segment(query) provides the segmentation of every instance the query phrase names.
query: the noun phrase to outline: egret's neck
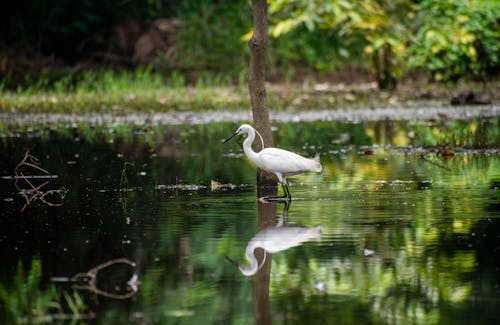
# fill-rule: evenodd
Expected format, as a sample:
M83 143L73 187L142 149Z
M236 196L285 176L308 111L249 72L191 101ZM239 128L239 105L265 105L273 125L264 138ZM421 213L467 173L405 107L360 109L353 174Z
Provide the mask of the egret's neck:
M257 246L249 244L246 249L245 255L250 264L249 266L244 265L240 265L239 268L242 273L247 276L253 275L257 272L259 267L257 258L256 257L254 251L256 247Z
M255 163L257 163L257 154L252 148L252 144L255 138L255 130L251 128L248 132L247 138L244 140L243 144L243 148L245 153L249 159Z

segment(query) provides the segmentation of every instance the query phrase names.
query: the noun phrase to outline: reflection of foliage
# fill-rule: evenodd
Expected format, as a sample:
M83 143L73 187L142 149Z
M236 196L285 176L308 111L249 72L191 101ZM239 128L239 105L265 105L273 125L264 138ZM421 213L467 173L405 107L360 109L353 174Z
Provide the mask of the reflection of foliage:
M294 292L301 292L301 297L307 305L319 295L338 297L341 301L357 297L369 307L373 321L380 320L385 324L434 324L441 314L440 306L444 304L461 304L466 302L472 291L472 283L464 280L464 276L473 271L475 262L474 253L471 248L463 252L459 251L444 253L446 250L431 250L441 240L422 231L415 232L409 226L393 233L391 227L377 230L369 227L366 231L374 234L361 233L355 228L348 232L360 236L359 241L368 240L376 255L364 257L359 250L343 252L344 243L340 242L332 248L334 257L319 262L310 256L319 256L317 252L308 256L305 261L298 260L290 253L287 259L275 256L272 272L271 293L281 303L293 304L299 297L294 297ZM317 292L312 282L318 279L324 283L324 292ZM331 229L339 229L345 232L349 227L349 220L343 220L344 224ZM299 272L290 272L290 264L299 262ZM366 316L359 316L366 322ZM445 245L447 240L442 240Z
M322 220L326 238L331 237L332 247L319 248L316 252L303 255L304 262L292 253L286 257L274 256L272 272L271 293L279 303L288 306L302 301L302 308L311 308L322 295L344 301L356 296L368 306L370 313L367 317L376 323L391 324L407 323L420 324L433 324L450 315L441 306L465 306L475 295L476 286L484 286L470 279L476 270L478 255L472 245L474 233L480 235L474 228L482 206L478 198L495 197L495 192L488 190L491 181L498 173L500 161L496 157L488 158L470 152L462 152L446 161L440 161L446 168L427 163L415 153L407 153L403 150L376 147L375 153L368 154L338 151L323 160L325 172L322 179L332 187L326 197L333 197L334 203L316 202L312 208L308 205L304 208L296 203L290 218L298 222L297 216L306 215L309 223ZM325 283L326 291L319 294L312 283L318 279ZM365 246L375 251L374 256L364 257L361 252ZM306 175L295 178L306 183L317 183ZM298 196L318 195L307 189L307 193L297 193ZM289 272L297 267L296 263L302 266L299 273ZM367 319L359 316L363 322L368 323ZM464 188L469 192L463 196Z
M444 120L421 122L415 123L415 141L418 145L427 146L433 146L446 144L454 146L482 147L487 146L493 142L498 142L500 138L498 133L499 129L498 124L500 119L495 118L481 120L474 120L466 122L457 120L452 120L448 121Z
M0 300L5 307L7 319L10 323L28 323L49 322L61 319L76 319L81 318L86 307L81 297L75 292L71 295L65 292L62 295L52 284L42 291L40 288L40 283L42 272L42 268L40 260L34 259L27 275L23 270L23 266L20 262L17 268L17 272L12 286L5 286L0 283ZM70 314L65 313L67 307L69 310Z
M495 276L494 261L488 253L498 246L498 224L492 231L489 217L497 214L498 194L489 188L500 167L498 156L478 154L474 150L496 142L498 117L486 120L474 120L468 123L442 120L410 123L396 122L334 123L329 122L276 124L275 137L278 146L310 156L320 151L324 169L324 173L302 175L291 178L293 191L300 200L294 201L289 217L290 222L313 226L319 223L325 230L324 240L273 256L270 292L273 310L288 322L304 323L316 316L339 323L431 323L457 313L447 310L448 305L462 313L478 291L488 297L487 287L493 282L482 276L482 267ZM55 138L62 152L74 147L74 137L78 135L81 170L64 169L61 174L73 179L83 200L78 208L87 217L71 219L58 239L62 246L84 257L94 255L96 246L105 254L116 254L116 250L125 251L141 261L141 289L134 298L133 310L152 323L215 323L228 320L252 319L251 281L241 280L237 271L224 261L224 255L237 256L256 231L255 168L242 159L241 141L221 146L219 141L234 131L236 125L227 122L201 125L147 127L109 126L98 129L62 129L42 138L35 146L53 156ZM138 179L141 189L129 178L130 199L128 203L134 224L124 226L119 203L108 198L117 187L125 156L133 156L136 166L142 166L147 176ZM439 145L444 142L465 147L456 149L456 155L445 161L428 155L447 168L442 168L421 159L419 154L433 151L428 145ZM212 179L234 183L237 187L228 191L210 191L207 187ZM154 145L159 142L170 142L178 151L178 156L160 155ZM120 308L106 307L106 318L110 315L125 318L129 317ZM206 184L174 193L177 178L184 184ZM324 281L326 289L320 293L313 285L316 280ZM180 252L187 236L190 246L185 255ZM362 255L363 247L376 252L368 257ZM490 317L495 309L490 307L485 314ZM157 184L165 184L165 188L154 190ZM99 235L92 227L99 222ZM485 245L483 231L490 243ZM82 232L83 225L91 231Z

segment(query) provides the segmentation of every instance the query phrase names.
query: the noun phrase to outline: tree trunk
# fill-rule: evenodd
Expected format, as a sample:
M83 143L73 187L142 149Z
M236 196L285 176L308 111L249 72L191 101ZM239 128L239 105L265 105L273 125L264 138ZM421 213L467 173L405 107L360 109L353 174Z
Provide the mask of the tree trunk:
M250 58L248 78L248 82L252 109L254 125L263 138L265 147L269 147L273 145L272 135L268 110L266 104L265 75L266 55L268 36L267 9L267 4L266 0L252 0L253 25L254 29L253 35L249 42L250 54ZM276 185L276 177L270 175L259 169L257 175L257 179L259 186ZM256 141L256 149L260 151L260 141Z
M270 305L269 289L270 281L270 274L272 262L272 253L267 253L266 259L264 264L258 272L254 275L253 282L253 303L255 319L255 324L259 325L263 324L267 325L272 323L272 315ZM276 203L264 203L258 202L258 227L259 231L275 225L276 223ZM265 253L262 249L256 249L256 256L260 265Z
M386 44L382 48L375 50L374 54L374 64L376 71L378 87L381 90L394 90L397 85L397 80L393 73L393 69L392 62L393 53L390 45Z

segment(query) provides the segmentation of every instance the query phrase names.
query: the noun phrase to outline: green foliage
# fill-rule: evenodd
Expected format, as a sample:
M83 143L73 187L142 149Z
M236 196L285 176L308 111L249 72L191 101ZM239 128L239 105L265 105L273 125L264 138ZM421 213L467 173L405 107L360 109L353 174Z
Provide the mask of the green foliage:
M24 270L23 264L19 262L14 280L12 286L8 287L0 283L0 301L4 307L6 312L6 317L5 321L9 323L16 323L47 322L60 316L65 314L65 306L69 307L71 313L71 317L78 317L87 308L79 294L75 292L71 295L65 292L61 295L54 285L50 285L44 289L40 288L42 269L41 261L38 259L34 259L28 272Z
M46 92L50 94L58 94L73 93L77 94L98 93L112 93L135 92L143 90L153 91L168 88L178 89L188 86L186 75L179 70L173 70L166 76L160 71L150 66L140 66L133 69L125 69L117 70L109 69L87 70L74 74L55 74L51 71L43 72L38 75L26 74L21 82L16 85L15 90L16 94L38 94ZM224 86L229 87L235 83L230 73L205 70L197 73L190 83L198 88ZM13 85L8 78L0 78L0 91L7 92ZM237 84L246 87L246 68L237 75Z
M324 72L358 64L373 70L381 88L393 88L400 77L410 69L423 69L435 80L454 81L471 76L496 75L500 69L500 2L493 0L425 0L421 1L401 0L339 0L335 1L269 0L269 34L271 38L268 49L269 72L288 80L305 69ZM28 49L27 53L41 53L63 59L65 64L72 65L79 60L86 59L92 50L105 51L107 49L91 49L92 39L127 21L145 22L160 17L176 18L183 22L175 34L175 49L169 62L158 62L157 68L169 71L167 76L148 69L119 73L101 70L76 74L66 69L55 72L42 71L20 77L19 71L6 71L0 78L0 90L17 88L19 92L29 89L52 89L56 92L89 89L113 90L119 87L132 88L163 84L176 88L191 84L201 88L210 85L245 84L248 64L248 47L245 41L250 38L252 26L250 0L227 1L218 0L154 1L83 0L78 1L35 0L35 1L8 2L6 10L0 10L0 18L6 27L4 37L0 42L0 51Z
M5 10L0 10L0 19L6 27L3 42L14 43L57 55L66 59L73 60L77 56L81 56L83 46L94 34L130 19L145 20L156 16L168 8L163 9L158 7L157 1L151 0L146 1L136 0L121 1L117 0L82 0L78 1L66 0L35 0L31 1L8 1Z
M413 9L413 5L407 1L347 1L325 2L309 2L300 0L288 1L277 1L270 2L270 11L272 19L271 35L278 37L289 32L293 29L303 25L309 30L313 30L317 28L335 32L342 41L351 39L363 41L361 42L339 42L337 49L338 56L349 57L351 53L355 53L358 58L364 53L370 57L371 67L376 71L380 88L392 88L395 84L395 78L403 73L402 65L406 51L406 13Z
M184 75L178 71L176 70L175 70L171 72L166 81L167 86L171 87L172 88L181 88L186 86L186 79Z
M334 70L350 64L361 63L361 56L357 53L352 52L346 44L350 44L350 46L361 46L365 42L358 37L354 36L346 40L342 38L339 34L332 30L318 31L312 31L302 26L276 38L271 38L269 44L268 54L270 68L271 72L278 71L289 71L289 77L293 77L295 73L294 69L297 67L304 67L322 72Z
M420 26L416 33L416 39L412 47L409 62L412 67L425 68L436 80L455 81L469 74L480 75L500 68L500 3L496 1L484 0L470 0L459 2L451 0L441 1L430 0L422 2L420 11L417 16Z
M18 83L15 89L17 93L22 93L33 94L41 92L48 92L56 94L71 92L77 93L92 92L112 92L136 89L157 89L164 86L164 82L162 74L148 66L143 67L138 67L132 70L124 70L117 71L109 69L88 70L73 74L60 73L56 73L52 71L45 71L38 75L26 74L22 82ZM12 85L9 79L4 77L0 82L0 89L7 91ZM174 78L180 78L173 73ZM180 80L175 83L179 84Z
M299 0L272 0L269 9L271 16L271 36L280 37L303 25L309 30L323 29L336 33L344 39L359 37L365 41L364 45L344 43L342 50L346 53L359 53L362 49L370 58L371 66L376 72L380 88L391 88L396 79L410 68L422 68L430 73L436 80L456 81L470 74L478 74L493 73L500 68L500 29L498 25L500 20L500 2L491 0L443 1L429 0L416 4L412 1L404 0L392 1L358 0L354 1L314 2Z
M251 10L247 0L229 1L216 1L204 0L202 1L182 1L177 11L177 17L185 22L184 26L180 29L176 37L178 55L177 59L179 68L188 72L194 70L204 70L224 72L235 75L248 64L246 43L241 40L241 35L247 32L251 25Z

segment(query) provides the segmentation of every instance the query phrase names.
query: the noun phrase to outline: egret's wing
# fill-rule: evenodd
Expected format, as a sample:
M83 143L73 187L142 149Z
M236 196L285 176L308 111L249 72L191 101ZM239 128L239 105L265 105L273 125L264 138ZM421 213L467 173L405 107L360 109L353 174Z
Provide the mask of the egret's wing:
M316 163L315 161L301 156L292 152L286 150L275 148L267 148L262 150L259 154L259 159L262 166L260 167L270 172L276 172L281 173L285 175L291 175L314 169L311 166Z
M308 227L297 225L291 225L289 226L271 227L259 232L253 239L254 241L258 241L265 251L272 253L283 251L289 248L298 246L305 242L320 238L322 234L323 230L321 226L312 227Z

